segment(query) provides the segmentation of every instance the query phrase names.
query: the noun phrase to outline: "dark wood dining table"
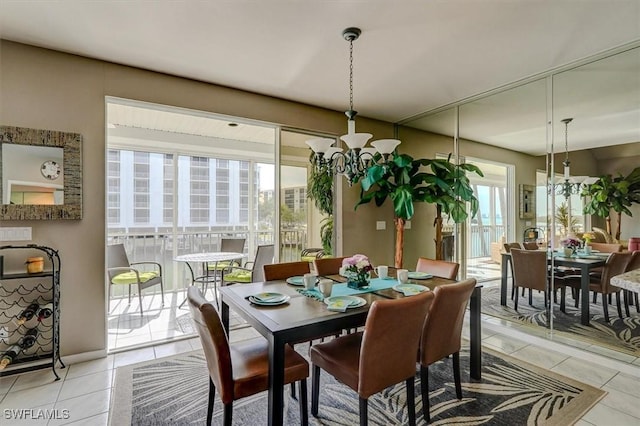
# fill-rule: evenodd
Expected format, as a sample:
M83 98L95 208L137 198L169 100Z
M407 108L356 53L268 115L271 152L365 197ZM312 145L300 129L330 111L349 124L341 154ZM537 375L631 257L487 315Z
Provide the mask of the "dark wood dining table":
M318 336L364 325L371 304L377 300L406 297L403 294L392 289L381 290L371 293L356 294L368 302L364 307L349 309L343 313L328 310L326 304L313 298L302 295L295 290L300 287L290 285L283 281L272 281L268 282L233 285L221 287L220 292L222 300L221 318L228 333L229 327L229 310L231 309L243 318L263 336L268 340L269 350L268 425L283 425L284 383L284 353L286 344L309 340ZM481 337L480 314L481 285L477 285L471 297L470 304L470 376L479 380L481 374ZM259 306L249 302L248 296L266 291L283 293L291 297L286 304L274 306ZM434 277L427 280L411 280L412 283L424 285L432 289L439 285L453 283L453 280ZM336 281L344 280L339 276L330 276Z
M567 257L556 255L552 256L548 254L548 262L552 267L561 266L577 269L580 271L581 281L581 322L584 326L590 324L589 304L590 302L589 294L590 272L595 268L604 266L606 262L606 257L592 258ZM512 270L510 253L502 253L501 283L500 300L501 305L506 306L507 300L508 272L510 267Z

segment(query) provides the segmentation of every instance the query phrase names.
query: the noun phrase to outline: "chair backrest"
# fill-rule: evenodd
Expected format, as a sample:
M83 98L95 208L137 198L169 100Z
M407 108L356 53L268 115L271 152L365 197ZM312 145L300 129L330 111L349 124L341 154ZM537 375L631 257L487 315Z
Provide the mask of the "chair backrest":
M591 248L598 251L608 253L622 252L622 244L612 243L590 243Z
M509 254L512 248L521 249L523 248L521 244L518 242L513 242L509 243L504 243L503 245L504 251Z
M515 286L544 291L547 285L547 253L543 251L526 250L514 248L510 250L512 261L512 266Z
M125 249L124 244L116 244L107 246L107 268L130 267L130 263ZM123 271L111 271L107 270L110 281L116 275L123 273Z
M632 257L632 252L623 252L621 253L611 253L608 258L602 272L601 283L603 289L605 292L610 284L610 279L615 276L621 274L625 272L628 264Z
M335 258L330 258L314 259L314 268L318 276L319 275L334 275L339 273L339 270L345 257L339 257Z
M630 271L640 269L640 250L636 251L634 251L630 260L628 264L627 263L626 271Z
M378 300L373 302L368 314L361 343L359 363L359 374L358 393L362 398L366 398L394 384L402 382L415 374L415 364L421 332L429 307L434 296L432 292L424 292L417 295L400 299Z
M420 347L420 362L425 365L429 365L449 355L460 351L461 345L461 335L465 311L471 295L476 285L476 279L468 279L462 282L438 286L434 291L435 296L427 316L423 329Z
M274 245L273 244L269 245L262 245L257 247L256 256L253 264L252 273L252 282L260 282L264 281L264 276L263 267L264 265L273 263L274 257Z
M263 265L264 281L281 280L294 276L300 276L310 272L310 267L309 262L295 262L272 264Z
M221 252L242 253L244 252L245 238L221 238L220 250Z
M596 241L599 242L603 241L602 242L610 244L615 243L617 242L609 232L608 232L604 229L596 227L592 227L592 231L596 234Z
M449 279L455 279L458 273L459 268L459 264L455 262L451 262L440 260L434 260L422 257L419 257L417 262L416 269L417 272L423 272L431 274L438 277Z
M189 286L187 295L190 311L202 344L210 377L214 384L220 398L225 405L233 401L233 383L231 358L228 338L218 313L214 305L205 299L197 286Z
M536 242L532 242L531 241L527 242L523 242L522 244L522 247L526 250L538 250L539 248L538 244Z

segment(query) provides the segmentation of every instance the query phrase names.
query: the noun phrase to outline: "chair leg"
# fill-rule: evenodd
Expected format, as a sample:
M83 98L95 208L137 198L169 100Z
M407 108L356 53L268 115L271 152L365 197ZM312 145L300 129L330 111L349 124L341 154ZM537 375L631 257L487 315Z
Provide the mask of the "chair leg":
M212 417L214 405L215 395L215 386L213 382L210 377L209 384L209 394L207 412L207 426L210 426L212 421Z
M629 303L630 292L627 290L623 290L625 312L627 317L629 317L630 316Z
M528 296L529 301L528 302L530 306L533 306L532 293L532 289L529 289Z
M621 307L621 300L620 291L619 291L615 293L616 299L616 304L619 317L622 321L623 317Z
M233 402L224 405L223 421L223 425L226 426L232 426L233 403Z
M578 289L574 289L574 294L575 292L574 299L574 306L577 310L578 309L580 300L580 295L581 291Z
M460 368L460 361L459 352L455 352L453 355L453 369L455 386L456 392L456 396L458 399L462 399L461 381Z
M308 421L308 411L307 388L307 383L306 379L300 381L299 385L300 389L300 397L299 401L300 409L301 422L303 426L307 426L309 422Z
M320 377L320 367L316 366L317 365L312 365L312 392L311 413L314 417L318 417L318 408Z
M138 294L140 306L140 311L141 315L143 315L143 311L142 296L142 289L140 285L140 283L138 283Z
M163 284L163 280L162 278L160 282L161 290L161 295L162 305L160 306L164 306L164 291Z
M132 303L131 302L131 288L132 284L129 284L128 287L128 304Z
M415 400L415 378L416 377L412 376L406 380L407 402L409 425L414 426L416 425Z
M359 410L360 422L360 426L367 426L368 424L368 399L362 398L360 396L359 401Z
M640 313L640 309L639 298L638 293L634 293L634 298L636 309L637 312Z
M560 290L561 294L560 308L561 312L566 313L566 287L562 287Z
M291 382L290 387L290 392L291 398L295 400L297 399L296 394L295 382Z
M516 293L514 301L514 308L517 312L518 306L518 302L519 298L518 294L518 290L516 287Z
M429 397L428 374L428 366L421 365L420 368L421 390L422 397L423 413L424 418L426 423L430 423L430 408ZM516 301L517 299L517 290L516 292Z
M607 322L611 321L609 319L608 307L607 298L605 294L602 294L603 310L606 323Z
M597 303L597 294L595 291L593 294L593 302L594 304Z

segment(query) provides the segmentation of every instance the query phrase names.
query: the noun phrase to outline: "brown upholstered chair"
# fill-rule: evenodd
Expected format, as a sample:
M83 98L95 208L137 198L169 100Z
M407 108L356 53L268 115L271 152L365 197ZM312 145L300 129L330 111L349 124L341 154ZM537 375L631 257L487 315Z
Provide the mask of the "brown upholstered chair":
M518 287L542 291L544 292L545 309L548 307L548 298L547 255L545 251L537 251L512 248L510 251L511 255L513 272L513 282L515 291L514 308L517 311L519 297L517 292ZM532 292L529 290L529 304L532 305Z
M512 242L510 243L505 243L503 244L503 248L506 253L510 253L510 252L512 248L523 249L522 245L518 242ZM512 288L511 297L512 301L514 299L515 291L515 286L513 283L513 263L511 259L512 258L509 258L509 262L511 267L512 275ZM524 288L523 290L523 296L524 294Z
M309 262L303 261L294 262L271 264L263 265L264 281L283 280L290 277L303 275L310 272Z
M615 294L618 313L621 320L622 318L622 313L620 295L621 288L611 284L610 281L613 276L619 275L625 272L627 265L631 259L633 253L627 252L622 253L611 253L609 256L603 269L601 277L591 276L590 290L597 294L602 293L603 309L605 321L609 323L608 302L606 295ZM565 280L570 280L580 283L580 276L567 276Z
M526 242L526 241L522 243L522 248L524 248L526 250L538 250L539 248L538 244L535 242Z
M321 276L328 275L334 275L339 273L339 270L342 265L342 262L345 257L340 257L336 258L328 258L316 259L313 261L315 270L317 275Z
M438 286L434 291L435 296L428 313L423 329L419 354L421 385L424 418L426 422L430 421L428 378L428 366L448 356L453 354L453 369L456 394L457 398L462 400L460 373L459 352L461 348L461 336L465 310L469 299L476 285L476 279L468 279L458 283Z
M621 252L623 247L622 244L612 243L590 243L589 245L593 248L591 249L601 252L606 253L610 253Z
M207 425L211 424L216 388L224 405L223 425L232 425L233 401L264 391L268 389L268 345L265 339L253 339L236 344L230 345L219 315L214 305L206 301L197 287L191 286L188 290L188 298L190 310L203 347L209 373L209 393L207 415ZM306 378L309 372L309 365L303 357L287 345L285 349L285 383L293 383L299 380L301 388L300 409L301 422L304 426L308 423Z
M422 272L431 274L438 277L449 279L455 279L458 273L459 267L459 263L439 260L434 260L422 257L419 257L417 262L416 269L417 272Z
M407 403L409 424L415 425L415 366L420 336L429 306L434 297L432 292L424 292L414 296L395 299L374 301L371 306L363 332L346 335L325 343L321 343L311 347L310 352L313 373L312 380L312 406L311 411L314 416L318 415L319 382L321 368L358 393L359 397L360 425L366 425L368 420L368 398L390 386L405 381L407 392Z
M626 268L625 272L633 271L639 269L640 269L640 250L638 250L633 252L630 260ZM629 306L628 297L633 293L625 289L625 296L624 300L625 304L625 308L627 316L630 316L629 310ZM640 307L639 300L637 292L633 292L634 302L636 307L636 311L640 313Z

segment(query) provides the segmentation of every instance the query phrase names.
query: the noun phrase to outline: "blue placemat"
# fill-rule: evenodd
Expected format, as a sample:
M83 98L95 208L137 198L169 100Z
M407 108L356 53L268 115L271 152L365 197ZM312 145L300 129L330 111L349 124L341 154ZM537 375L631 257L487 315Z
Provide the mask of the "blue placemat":
M354 289L347 287L347 283L337 283L333 285L332 289L331 296L341 296L361 294L366 293L373 292L390 288L394 286L398 283L396 279L385 279L375 278L370 280L368 288L359 289Z

